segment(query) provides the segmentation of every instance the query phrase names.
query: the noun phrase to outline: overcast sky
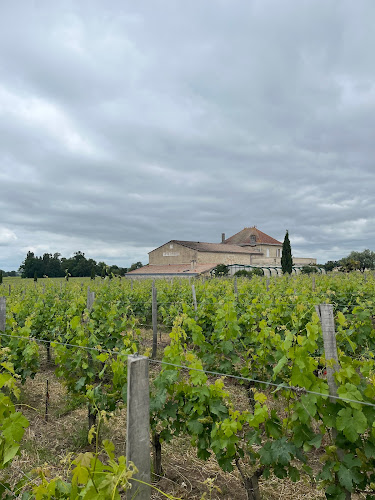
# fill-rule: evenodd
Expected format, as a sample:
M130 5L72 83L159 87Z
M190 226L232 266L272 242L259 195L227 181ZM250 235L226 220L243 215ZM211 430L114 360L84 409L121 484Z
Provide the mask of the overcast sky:
M30 1L0 0L0 269L17 269L30 249L38 254L59 252L67 257L79 250L92 258L124 266L139 260L147 264L149 251L172 239L219 242L223 231L229 237L245 227L253 226L282 241L288 228L294 256L316 257L320 263L343 257L352 250L375 249L375 4L374 0L241 0L183 0Z

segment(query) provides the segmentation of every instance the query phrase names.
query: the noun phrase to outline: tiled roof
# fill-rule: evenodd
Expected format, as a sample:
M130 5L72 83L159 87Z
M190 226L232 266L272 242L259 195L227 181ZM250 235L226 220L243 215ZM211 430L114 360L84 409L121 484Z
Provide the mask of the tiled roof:
M226 247L228 243L229 246L238 245L251 245L250 238L251 234L256 236L256 244L279 245L283 243L275 239L261 231L255 227L246 228L227 239L226 239L224 243Z
M193 271L190 264L168 264L164 265L147 265L133 271L127 273L126 276L145 275L170 275L181 274L194 275L203 273L215 268L218 264L195 264Z
M198 251L203 252L226 253L254 254L258 254L260 253L252 248L244 248L240 246L236 245L217 243L197 242L189 241L173 240L169 243L175 243L189 248Z

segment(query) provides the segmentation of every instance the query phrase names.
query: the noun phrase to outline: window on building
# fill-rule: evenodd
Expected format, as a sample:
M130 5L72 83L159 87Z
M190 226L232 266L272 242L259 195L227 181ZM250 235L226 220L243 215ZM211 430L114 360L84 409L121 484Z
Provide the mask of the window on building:
M252 234L251 236L250 234L250 243L251 245L255 245L256 243L256 235Z
M277 257L281 257L281 249L277 249Z
M169 247L171 249L173 249L173 244L170 244Z
M266 252L266 256L269 257L270 255L270 251L267 247Z

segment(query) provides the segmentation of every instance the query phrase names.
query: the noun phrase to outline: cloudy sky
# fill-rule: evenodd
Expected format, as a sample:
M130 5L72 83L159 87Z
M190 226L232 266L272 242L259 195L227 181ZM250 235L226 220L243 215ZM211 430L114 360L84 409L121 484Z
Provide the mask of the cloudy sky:
M341 258L352 250L375 249L375 2L371 0L190 0L110 0L0 1L0 269L17 269L30 249L38 254L60 252L66 258L78 250L97 260L126 266L136 261L148 262L147 252L172 239L219 242L223 231L229 236L252 224L281 241L288 228L294 256L316 257L319 262Z

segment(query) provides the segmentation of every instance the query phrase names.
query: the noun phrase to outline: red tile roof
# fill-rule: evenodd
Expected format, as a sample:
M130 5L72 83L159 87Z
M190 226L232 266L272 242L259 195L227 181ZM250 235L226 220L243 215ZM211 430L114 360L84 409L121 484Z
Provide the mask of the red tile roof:
M258 229L254 226L255 227L246 228L232 236L224 241L225 247L228 243L230 246L237 245L251 245L250 238L251 234L256 236L256 244L279 245L283 243L275 239L263 232Z
M165 244L175 243L200 252L226 253L251 254L255 254L259 255L259 251L254 250L254 248L246 248L236 245L217 243L198 242L190 241L172 240ZM152 250L154 251L158 249Z
M177 274L184 275L195 275L210 271L215 268L218 264L195 264L193 271L190 264L168 264L164 265L147 265L133 271L127 273L126 276L133 276L150 275L148 276L157 275L173 275Z

